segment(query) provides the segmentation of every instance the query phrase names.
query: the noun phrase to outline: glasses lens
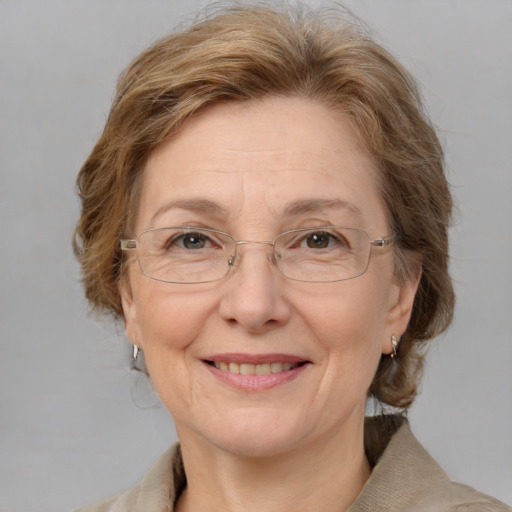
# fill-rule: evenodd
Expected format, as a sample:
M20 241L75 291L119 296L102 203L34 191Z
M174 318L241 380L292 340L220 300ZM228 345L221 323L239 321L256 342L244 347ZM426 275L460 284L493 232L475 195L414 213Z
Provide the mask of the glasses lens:
M279 236L275 244L277 264L282 274L289 278L302 281L319 282L329 282L350 279L362 274L367 270L370 254L370 239L367 233L362 230L332 226L325 226L312 229L303 229L290 231Z
M198 283L218 280L225 276L229 270L228 259L235 251L235 242L229 235L212 230L197 228L176 227L172 228L151 229L140 234L137 241L139 263L144 274L148 277L161 281L179 283Z

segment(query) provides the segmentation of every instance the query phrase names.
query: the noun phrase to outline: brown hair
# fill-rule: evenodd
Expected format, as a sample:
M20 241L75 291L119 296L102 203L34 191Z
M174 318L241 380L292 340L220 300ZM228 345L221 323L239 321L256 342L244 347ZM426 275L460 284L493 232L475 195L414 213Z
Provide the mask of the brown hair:
M190 116L214 103L224 101L247 101L276 95L312 98L344 113L362 138L380 170L381 192L389 213L390 228L400 236L395 246L396 275L401 281L421 266L422 274L409 326L402 339L397 360L383 356L369 393L383 403L406 409L415 397L422 367L424 342L444 330L452 319L454 298L448 267L448 227L453 203L443 169L443 153L436 135L424 112L417 88L407 71L355 23L332 13L327 16L301 8L236 5L215 12L160 40L137 57L119 78L116 95L103 133L79 173L77 184L83 210L75 231L74 248L81 263L86 296L94 309L123 316L120 298L121 256L118 241L129 229L136 204L139 181L149 154L156 146L176 133Z

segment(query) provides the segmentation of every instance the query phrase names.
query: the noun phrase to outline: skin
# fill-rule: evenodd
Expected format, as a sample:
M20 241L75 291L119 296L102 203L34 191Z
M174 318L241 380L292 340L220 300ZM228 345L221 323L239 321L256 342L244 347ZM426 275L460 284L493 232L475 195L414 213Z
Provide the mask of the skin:
M269 245L241 245L238 264L221 282L189 285L164 283L145 278L133 257L122 293L127 336L144 350L150 377L161 399L174 418L182 447L189 485L178 503L178 510L273 511L296 510L344 511L359 493L370 472L363 450L363 422L367 392L382 354L391 352L391 335L401 335L407 327L418 279L398 284L393 275L392 246L373 249L368 271L358 278L334 283L301 283L284 278L273 265ZM299 98L270 98L263 101L212 106L190 120L178 136L160 146L150 156L145 169L135 229L136 234L148 228L190 224L226 231L240 240L272 240L281 232L295 228L334 224L365 229L373 240L390 234L386 212L378 192L375 166L346 119L319 103ZM238 389L217 378L203 360L225 353L256 355L287 353L309 362L295 379L269 389ZM320 202L307 211L285 212L287 204L319 198ZM173 206L169 203L199 198L214 202L219 209L201 207L204 203ZM350 203L350 207L331 208L324 206L330 199Z

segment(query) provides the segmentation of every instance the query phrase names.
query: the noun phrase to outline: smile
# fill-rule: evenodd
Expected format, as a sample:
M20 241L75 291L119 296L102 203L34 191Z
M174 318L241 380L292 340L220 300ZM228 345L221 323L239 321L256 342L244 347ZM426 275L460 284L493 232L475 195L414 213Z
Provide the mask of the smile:
M213 362L213 364L217 369L235 374L250 375L270 375L292 370L298 367L300 363L277 362L258 364L254 364L231 362Z
M203 359L203 363L212 376L231 387L247 392L262 391L281 386L296 379L301 375L311 366L311 362L295 355L283 354L273 354L257 355L225 353Z

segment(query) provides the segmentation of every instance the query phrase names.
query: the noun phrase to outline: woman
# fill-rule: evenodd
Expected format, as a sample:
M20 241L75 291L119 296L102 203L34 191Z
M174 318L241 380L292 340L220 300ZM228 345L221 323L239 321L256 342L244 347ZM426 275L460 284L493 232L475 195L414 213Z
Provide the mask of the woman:
M424 113L412 79L389 54L351 25L310 13L291 12L265 7L233 7L162 39L137 58L122 76L105 130L78 177L83 212L76 230L76 250L82 265L86 294L93 307L123 317L137 367L144 355L147 372L161 399L174 418L180 444L167 452L141 483L121 495L83 510L97 511L288 510L456 510L507 510L506 506L467 487L451 482L413 437L404 416L416 394L426 341L446 329L453 314L453 291L447 269L447 235L452 201L443 170L442 149ZM364 420L368 399L403 412Z

